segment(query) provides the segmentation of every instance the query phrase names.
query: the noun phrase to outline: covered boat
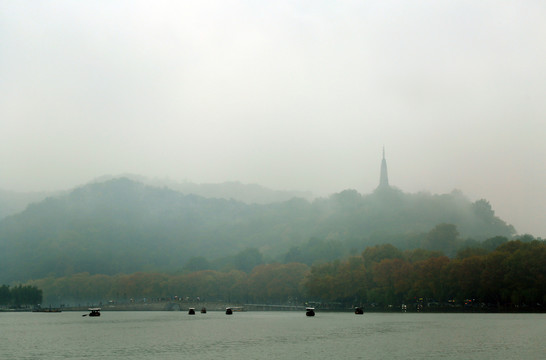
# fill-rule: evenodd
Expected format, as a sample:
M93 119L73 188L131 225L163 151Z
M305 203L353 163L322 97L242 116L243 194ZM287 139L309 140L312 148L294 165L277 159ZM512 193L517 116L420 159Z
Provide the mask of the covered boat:
M99 317L101 315L100 312L101 309L99 308L89 308L90 314L89 312L88 316L93 317Z

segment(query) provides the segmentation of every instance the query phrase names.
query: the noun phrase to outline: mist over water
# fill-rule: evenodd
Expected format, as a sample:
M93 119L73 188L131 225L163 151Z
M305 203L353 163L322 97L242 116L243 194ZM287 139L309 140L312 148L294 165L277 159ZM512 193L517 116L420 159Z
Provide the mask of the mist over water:
M303 312L245 312L227 316L222 312L212 312L191 316L184 312L104 312L100 318L83 317L78 312L65 312L57 314L31 313L2 313L0 319L3 330L3 340L0 344L0 358L7 359L150 359L281 359L439 359L540 359L546 350L543 338L546 327L545 314L393 314L367 313L358 316L351 313L318 313L314 318L306 318Z

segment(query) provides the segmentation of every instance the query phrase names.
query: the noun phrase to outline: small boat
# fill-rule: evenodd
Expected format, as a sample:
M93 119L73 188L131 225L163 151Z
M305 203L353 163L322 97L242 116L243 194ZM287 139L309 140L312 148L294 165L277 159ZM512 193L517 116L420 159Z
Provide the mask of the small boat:
M90 314L89 312L88 316L93 317L99 317L101 315L100 312L101 309L99 308L89 308Z
M315 316L315 311L314 311L315 309L311 307L307 307L309 308L306 308L306 316Z
M205 314L207 311L205 307L204 307L199 311L203 314Z
M188 314L191 315L195 315L195 308L189 308Z
M233 313L233 312L232 308L228 307L227 309L226 307L226 315L232 315Z
M355 314L360 315L364 314L364 310L360 307L355 307L355 311L354 309Z

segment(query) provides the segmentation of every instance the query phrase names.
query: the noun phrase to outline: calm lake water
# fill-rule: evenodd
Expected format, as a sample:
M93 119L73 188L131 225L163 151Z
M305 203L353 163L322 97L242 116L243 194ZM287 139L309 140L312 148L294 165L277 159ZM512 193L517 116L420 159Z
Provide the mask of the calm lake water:
M546 314L426 314L402 313L398 314L372 313L357 315L350 313L318 313L314 318L306 317L303 312L244 312L231 315L211 311L191 316L184 312L103 312L100 318L82 317L82 313L73 312L53 313L0 313L0 359L258 359L496 359L544 359L546 355Z

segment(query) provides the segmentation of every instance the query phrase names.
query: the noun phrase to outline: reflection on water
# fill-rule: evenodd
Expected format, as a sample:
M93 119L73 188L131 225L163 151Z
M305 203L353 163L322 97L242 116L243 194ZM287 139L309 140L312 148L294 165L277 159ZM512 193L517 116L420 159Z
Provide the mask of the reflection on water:
M315 317L306 317L303 312L245 312L227 316L222 312L210 312L189 316L186 312L103 312L100 318L82 317L80 313L66 312L53 314L43 313L0 313L0 323L3 338L0 344L0 359L11 359L193 359L329 359L333 358L356 359L540 359L546 351L543 338L546 328L544 314L392 314L370 313L358 316L351 313L318 313Z

